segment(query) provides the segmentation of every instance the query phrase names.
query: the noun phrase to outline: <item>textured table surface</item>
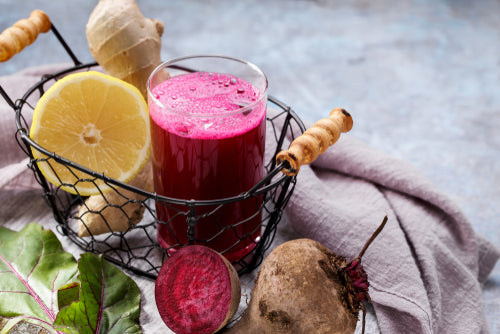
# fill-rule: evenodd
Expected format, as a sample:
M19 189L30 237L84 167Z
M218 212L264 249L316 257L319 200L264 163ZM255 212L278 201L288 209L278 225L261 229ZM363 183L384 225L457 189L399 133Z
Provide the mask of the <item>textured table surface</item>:
M161 19L165 25L162 50L162 59L197 53L220 53L248 59L263 69L270 83L270 94L292 106L303 120L312 121L325 117L333 107L342 106L354 115L355 126L350 135L367 142L373 147L410 162L460 206L469 218L476 231L500 246L500 137L497 132L500 127L500 3L496 0L459 1L443 0L308 1L290 0L266 1L262 0L248 1L211 0L185 1L178 0L164 1L138 0L145 16ZM0 0L0 31L37 8L46 12L82 62L92 61L85 39L85 24L96 1L82 0L61 1L14 1ZM42 35L36 43L7 63L0 65L0 75L12 74L23 68L48 63L70 61L53 36ZM484 288L484 303L492 333L500 333L500 265L498 263Z

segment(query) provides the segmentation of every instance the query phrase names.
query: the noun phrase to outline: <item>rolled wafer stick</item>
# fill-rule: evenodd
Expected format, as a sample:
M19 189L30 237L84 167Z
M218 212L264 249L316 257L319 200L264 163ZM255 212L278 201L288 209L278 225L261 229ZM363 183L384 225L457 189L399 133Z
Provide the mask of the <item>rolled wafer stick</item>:
M339 138L341 133L351 131L353 124L352 116L345 110L341 108L335 108L330 113L329 117L322 119L317 122L310 128L292 142L288 150L281 151L276 156L276 160L278 165L285 161L288 162L288 166L282 169L283 173L290 176L296 175L300 169L300 166L311 163L330 146L334 144Z
M22 19L18 21L12 26L3 31L0 35L0 62L5 62L21 51L27 46L33 43L40 33L44 33L49 31L51 27L51 23L49 18L42 10L34 10L28 19Z

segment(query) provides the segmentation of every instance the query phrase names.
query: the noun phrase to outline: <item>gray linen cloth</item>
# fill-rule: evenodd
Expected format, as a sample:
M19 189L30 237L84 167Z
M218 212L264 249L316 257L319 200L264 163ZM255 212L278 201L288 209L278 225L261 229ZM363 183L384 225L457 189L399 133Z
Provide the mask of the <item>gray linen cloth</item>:
M460 209L409 164L378 151L348 135L343 135L337 144L322 155L312 165L301 167L295 190L286 209L284 222L280 225L275 245L291 238L306 237L318 240L335 253L351 258L357 256L365 242L387 214L390 217L386 227L364 255L363 263L368 274L374 313L368 320L367 332L396 333L488 333L488 328L484 314L481 296L482 285L500 256L500 251L484 238L476 234ZM28 160L15 141L14 111L0 98L0 150L2 158L0 162L0 224L18 230L32 220L56 231L56 224L42 198L39 187L26 167ZM10 76L0 77L0 84L12 98L18 98L44 74L61 69L66 65L51 65L28 69ZM157 313L154 301L154 282L131 275L137 282L143 295L142 303L141 324L145 333L168 332ZM244 277L244 296L241 309L245 306L256 272ZM59 236L64 248L77 257L82 251L68 240Z

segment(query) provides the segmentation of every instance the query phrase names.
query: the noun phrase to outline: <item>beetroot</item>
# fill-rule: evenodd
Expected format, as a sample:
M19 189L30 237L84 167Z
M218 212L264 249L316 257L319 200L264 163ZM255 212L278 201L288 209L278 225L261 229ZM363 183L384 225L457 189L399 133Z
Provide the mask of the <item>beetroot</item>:
M177 334L188 333L215 333L227 324L237 310L241 295L239 277L233 266L220 254L206 246L192 245L180 249L164 262L157 278L155 286L155 295L157 307L161 317L167 326Z
M368 291L369 285L367 275L361 264L361 258L369 245L383 228L387 220L386 216L382 223L365 245L359 255L351 261L347 261L345 257L336 255L318 242L310 239L299 239L286 242L275 248L267 257L261 267L252 293L250 302L241 319L234 327L228 329L225 333L251 334L270 333L354 333L358 320L359 310L363 310L363 333L365 309L363 302L370 302Z

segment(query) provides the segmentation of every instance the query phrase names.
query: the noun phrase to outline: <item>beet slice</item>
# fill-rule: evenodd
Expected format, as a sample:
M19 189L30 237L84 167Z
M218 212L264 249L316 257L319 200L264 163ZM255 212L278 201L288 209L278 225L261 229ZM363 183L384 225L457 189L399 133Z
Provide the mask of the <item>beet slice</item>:
M161 317L167 326L177 334L192 333L214 333L226 325L238 309L241 294L239 278L235 269L221 254L207 247L198 245L192 245L181 248L165 261L160 270L155 285L155 296L157 307Z

